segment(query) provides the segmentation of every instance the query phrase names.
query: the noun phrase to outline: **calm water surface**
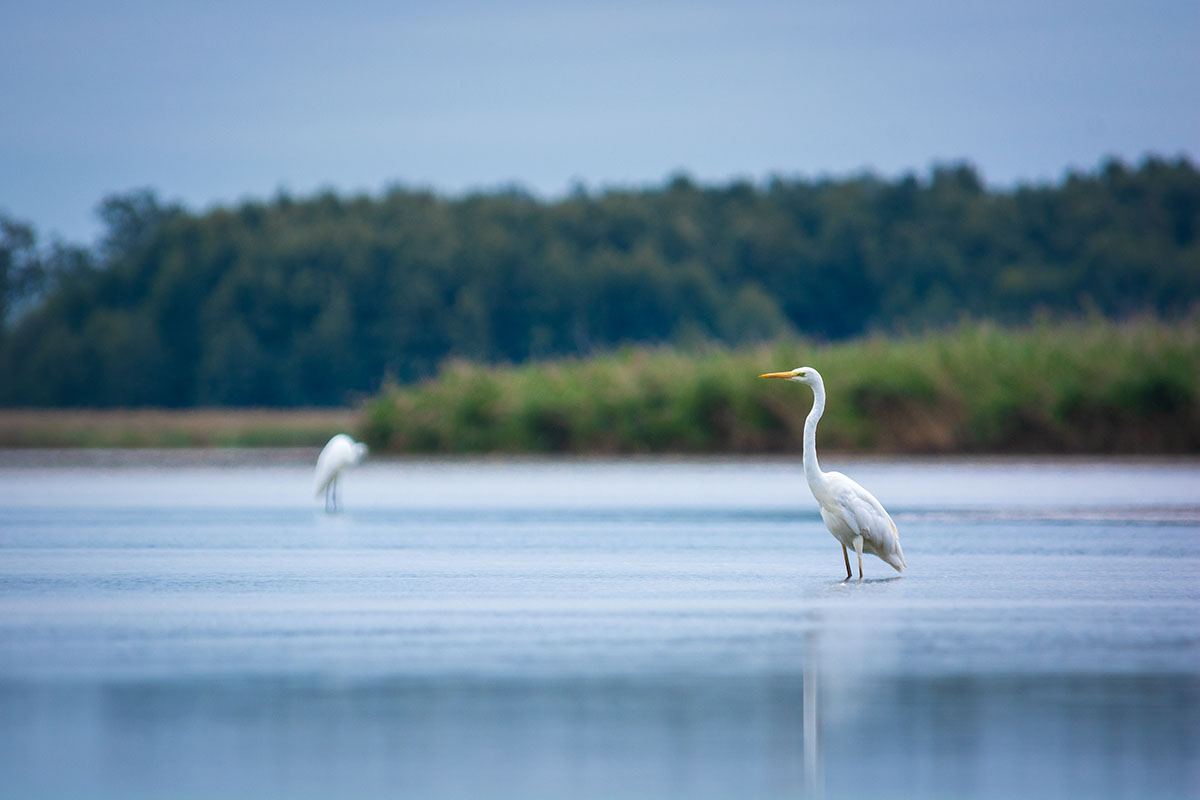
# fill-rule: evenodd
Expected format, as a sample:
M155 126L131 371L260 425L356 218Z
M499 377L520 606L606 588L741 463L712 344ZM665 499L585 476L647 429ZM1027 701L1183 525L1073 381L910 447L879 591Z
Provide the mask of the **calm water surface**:
M0 798L787 798L792 797L1179 798L1200 796L1200 463L1192 461L826 461L866 484L894 514L911 569L902 576L867 556L865 581L844 582L840 547L823 527L797 461L371 461L345 478L342 513L326 515L309 495L313 452L0 453Z

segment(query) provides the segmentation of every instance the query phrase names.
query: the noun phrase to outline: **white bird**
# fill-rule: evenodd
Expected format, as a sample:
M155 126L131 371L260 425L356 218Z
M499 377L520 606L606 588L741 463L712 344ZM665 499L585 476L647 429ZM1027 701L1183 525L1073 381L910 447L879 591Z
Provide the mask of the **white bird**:
M366 444L356 442L347 434L337 434L324 446L317 460L314 485L314 496L325 493L325 511L337 510L337 492L340 476L345 469L359 464L369 451Z
M816 429L825 407L825 390L821 375L812 367L801 367L789 371L762 374L759 378L778 378L804 383L812 389L814 397L813 406L805 422L803 464L806 478L826 526L842 546L848 581L852 576L847 547L853 547L857 554L859 579L863 578L862 561L863 552L877 556L899 572L907 569L896 525L882 505L872 494L852 479L839 472L822 472L817 461L815 442Z

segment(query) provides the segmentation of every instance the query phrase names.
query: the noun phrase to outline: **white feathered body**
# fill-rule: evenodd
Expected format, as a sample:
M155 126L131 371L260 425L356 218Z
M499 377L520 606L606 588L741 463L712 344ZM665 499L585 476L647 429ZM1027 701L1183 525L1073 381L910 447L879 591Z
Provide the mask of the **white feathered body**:
M842 473L821 471L816 452L816 429L825 407L826 397L823 379L818 371L810 367L799 367L790 371L766 373L759 377L785 379L806 384L813 390L813 405L805 421L803 440L803 464L806 479L813 496L817 500L822 518L828 529L847 551L851 549L876 556L900 572L908 568L901 549L897 527L880 502L862 486ZM847 579L851 577L849 558L845 552ZM861 554L859 559L859 577L862 578Z
M900 544L898 531L894 522L878 500L862 486L844 474L835 471L823 473L823 486L809 486L819 506L821 515L828 529L839 542L850 549L854 549L854 538L862 536L862 551L880 558L898 571L903 571L907 567Z
M314 480L314 496L318 496L347 468L359 464L367 453L367 445L356 442L347 434L336 434L325 446L319 455L316 466Z

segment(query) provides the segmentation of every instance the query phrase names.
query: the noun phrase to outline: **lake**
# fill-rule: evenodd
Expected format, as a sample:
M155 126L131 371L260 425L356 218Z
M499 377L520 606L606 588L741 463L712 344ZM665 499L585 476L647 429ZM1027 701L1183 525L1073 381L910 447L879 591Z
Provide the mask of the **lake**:
M1200 796L1200 463L1194 460L822 459L872 489L898 523L910 569L902 575L867 555L864 581L845 581L840 546L823 527L797 458L736 460L370 460L344 479L342 511L326 515L311 494L312 451L0 451L0 798L1180 798Z

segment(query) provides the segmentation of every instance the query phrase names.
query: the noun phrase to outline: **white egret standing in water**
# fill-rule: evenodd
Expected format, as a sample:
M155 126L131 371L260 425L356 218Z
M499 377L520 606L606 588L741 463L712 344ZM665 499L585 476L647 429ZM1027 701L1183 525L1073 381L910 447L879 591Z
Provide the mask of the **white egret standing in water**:
M778 378L804 383L812 389L814 397L813 405L805 423L803 448L803 464L806 478L826 526L842 546L848 581L852 576L847 547L853 547L857 554L859 579L863 577L862 552L875 555L899 571L907 569L896 525L878 500L861 485L839 472L823 472L818 465L815 443L816 429L825 407L825 390L821 375L812 367L801 367L789 371L762 374L759 378Z
M361 462L368 452L367 445L356 442L347 434L336 434L323 448L318 458L315 471L314 496L325 493L325 511L336 510L338 505L337 490L340 477L344 470Z

